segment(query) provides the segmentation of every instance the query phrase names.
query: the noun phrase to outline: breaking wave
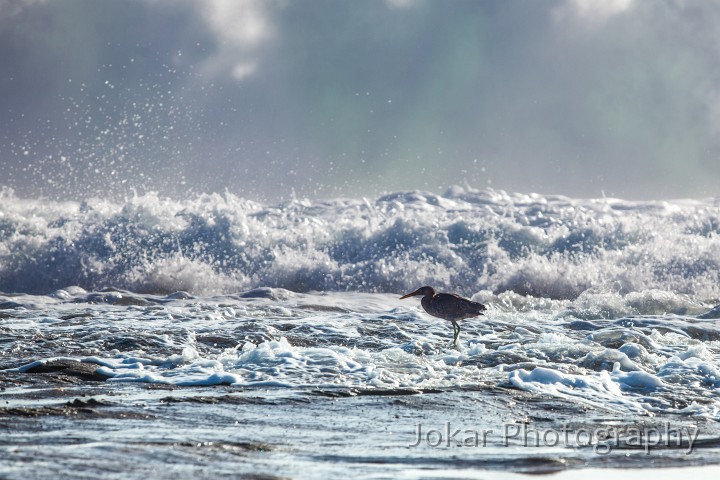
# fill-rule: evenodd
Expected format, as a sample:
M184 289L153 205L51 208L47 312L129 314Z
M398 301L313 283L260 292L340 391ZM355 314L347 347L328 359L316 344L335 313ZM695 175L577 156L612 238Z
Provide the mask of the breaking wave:
M614 294L641 304L649 294L655 307L665 291L674 294L666 303L691 302L717 303L720 296L720 203L718 199L673 201L633 202L616 199L580 199L453 187L443 195L416 191L390 193L375 199L296 200L278 205L265 205L227 193L198 195L179 201L148 194L116 202L93 198L84 201L59 203L47 200L18 198L9 188L0 192L0 291L45 294L72 285L95 291L109 286L144 293L167 293L181 290L200 295L227 293L261 286L278 287L300 292L331 291L402 292L427 284L469 295L483 293L580 302L601 293L606 305Z

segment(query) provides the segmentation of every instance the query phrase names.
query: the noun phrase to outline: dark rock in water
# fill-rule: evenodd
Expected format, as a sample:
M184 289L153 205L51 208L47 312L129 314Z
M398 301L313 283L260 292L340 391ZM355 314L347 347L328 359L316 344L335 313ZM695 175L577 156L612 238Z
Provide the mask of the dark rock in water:
M90 408L78 408L67 406L60 407L50 406L45 406L41 407L22 407L0 408L0 418L5 417L31 417L54 416L82 416L87 417L98 416L98 412Z
M0 302L0 310L9 309L25 308L25 306L19 303L11 301L3 301L5 302Z
M532 359L522 354L510 351L494 351L482 354L464 361L463 365L474 365L480 368L490 368L502 365L510 365L515 366L529 364L527 365L532 365Z
M188 293L184 291L177 291L166 296L165 299L168 300L184 300L193 299L194 297Z
M710 311L700 315L699 314L697 318L702 319L719 319L720 317L720 305L713 307Z
M593 331L598 330L603 327L595 325L589 321L581 320L576 320L569 323L566 327L571 330L588 331Z
M122 292L114 290L108 290L110 291L96 292L91 293L86 296L78 298L72 301L75 303L103 304L123 306L147 306L152 304L150 301L129 292Z
M720 340L720 328L717 328L715 325L711 326L696 326L690 325L684 329L686 334L691 338L706 342L712 341L716 341Z
M104 382L108 377L97 372L99 367L97 364L80 362L73 360L52 360L45 363L31 367L24 371L25 374L48 374L65 377L73 377L88 381Z
M403 388L351 388L349 389L334 389L314 390L310 392L310 395L333 398L340 398L358 396L387 396L392 397L425 394L436 394L443 393L444 390L427 388L425 389Z
M60 319L65 321L69 320L80 319L84 319L93 318L93 314L88 312L82 312L78 313L73 313L65 315L60 316Z
M87 408L103 406L111 406L112 404L108 402L100 401L93 398L90 398L86 400L81 400L80 398L76 398L74 401L65 403L67 407L81 408Z
M285 300L289 298L288 291L283 289L275 289L267 287L260 287L245 292L239 293L237 296L241 298L264 298L274 300Z
M109 409L105 409L101 407L116 407L118 406L108 402L100 401L90 397L87 401L76 398L73 402L66 402L63 406L44 405L46 406L32 407L23 406L17 407L0 407L0 418L13 417L36 417L59 416L70 417L82 419L90 419L107 418L127 420L143 420L154 419L155 416L142 411L125 410Z

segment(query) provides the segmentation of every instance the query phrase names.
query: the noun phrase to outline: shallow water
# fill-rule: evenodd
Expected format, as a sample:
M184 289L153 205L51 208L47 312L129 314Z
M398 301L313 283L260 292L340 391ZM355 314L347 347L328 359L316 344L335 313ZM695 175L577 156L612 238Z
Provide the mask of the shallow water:
M81 471L90 477L140 476L162 469L163 474L209 476L238 472L318 478L351 470L367 476L395 475L412 468L469 473L490 470L538 473L590 466L652 466L716 464L720 438L718 427L718 331L715 320L672 314L611 319L576 317L577 304L561 302L562 309L537 308L523 312L491 300L487 317L464 321L459 350L451 349L452 326L421 313L416 301L402 301L390 294L330 293L299 294L279 289L263 289L218 297L154 296L115 291L85 293L76 288L73 295L11 297L17 305L2 311L4 386L0 399L4 404L7 438L2 447L6 471L19 478ZM63 385L38 383L29 372L60 357L95 364L106 381ZM129 468L123 461L128 454L139 460ZM44 407L68 410L27 413ZM460 430L450 441L447 434Z
M118 206L92 199L84 204L23 203L5 191L0 222L0 356L0 427L7 433L0 443L0 465L5 478L80 476L91 478L261 475L314 478L350 473L375 478L473 476L496 472L541 473L585 468L706 466L720 463L720 333L718 303L718 208L715 201L631 203L608 199L593 201L453 190L443 197L414 192L388 195L376 200L340 200L269 207L227 196L205 196L179 203L147 196ZM452 348L452 326L421 311L417 297L400 301L399 296L425 283L458 291L488 305L486 316L463 321L459 349Z

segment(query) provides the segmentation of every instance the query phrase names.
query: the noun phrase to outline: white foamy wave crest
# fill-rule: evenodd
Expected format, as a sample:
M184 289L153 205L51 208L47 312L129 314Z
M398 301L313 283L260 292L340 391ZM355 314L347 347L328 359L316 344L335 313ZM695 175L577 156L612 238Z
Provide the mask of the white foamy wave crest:
M197 294L225 293L261 286L280 287L296 291L338 291L401 292L426 284L467 294L496 295L512 293L527 297L579 301L594 293L604 295L606 306L593 301L593 308L614 308L611 299L617 294L643 312L641 291L674 292L665 305L682 303L681 295L712 304L720 297L720 208L717 201L631 202L614 199L583 200L554 196L510 194L497 191L476 191L455 187L442 196L421 192L398 192L375 199L337 199L325 201L294 201L272 207L227 194L198 195L178 201L151 195L137 196L120 203L91 198L81 203L19 199L9 189L0 193L0 292L48 293L73 284L93 291L107 286L156 293L184 290ZM651 303L657 308L657 294Z

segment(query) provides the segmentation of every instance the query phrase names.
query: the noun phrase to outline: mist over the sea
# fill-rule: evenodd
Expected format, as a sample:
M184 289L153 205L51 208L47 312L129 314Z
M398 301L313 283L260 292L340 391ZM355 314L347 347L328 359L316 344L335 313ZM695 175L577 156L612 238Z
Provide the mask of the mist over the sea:
M296 196L314 198L375 196L383 192L416 189L441 193L450 185L586 197L615 196L634 200L716 196L720 165L720 70L717 58L720 3L627 0L467 1L380 0L359 2L318 0L300 2L243 0L174 1L140 0L0 0L0 184L21 196L80 200L88 196L119 197L150 191L178 198L193 193L226 192L250 199L273 202Z

